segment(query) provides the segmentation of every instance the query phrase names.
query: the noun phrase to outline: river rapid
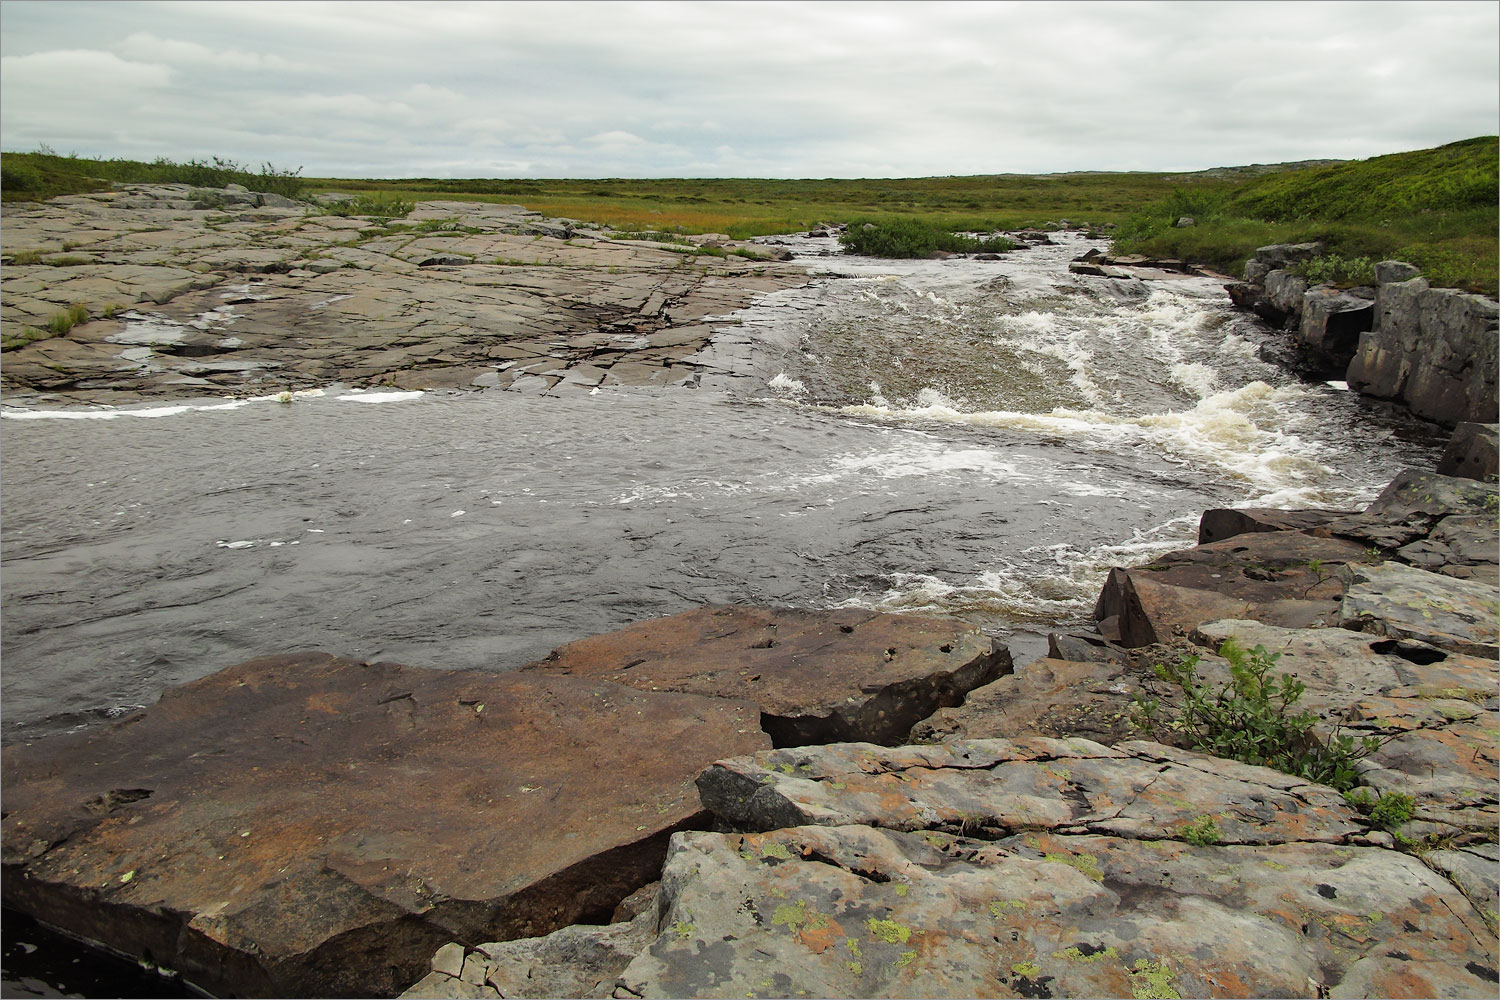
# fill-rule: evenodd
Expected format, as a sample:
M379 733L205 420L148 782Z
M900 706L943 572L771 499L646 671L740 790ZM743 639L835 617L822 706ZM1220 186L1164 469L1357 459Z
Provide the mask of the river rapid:
M1086 623L1107 569L1193 544L1199 512L1213 506L1360 507L1404 465L1432 465L1442 444L1433 428L1330 384L1306 384L1259 358L1261 345L1285 336L1232 309L1220 284L1205 278L1145 282L1070 275L1066 262L1096 243L1061 233L1057 242L998 259L895 262L838 255L834 240L784 238L818 273L809 286L770 294L722 322L729 336L752 345L733 375L711 373L694 386L599 390L555 398L510 392L392 393L331 388L282 403L273 398L65 410L8 399L0 423L0 613L3 617L3 739L9 742L97 723L153 702L164 689L258 655L308 649L436 667L511 670L569 640L709 602L775 602L815 608L848 605L958 617L1006 639L1023 658L1041 651L1046 630Z

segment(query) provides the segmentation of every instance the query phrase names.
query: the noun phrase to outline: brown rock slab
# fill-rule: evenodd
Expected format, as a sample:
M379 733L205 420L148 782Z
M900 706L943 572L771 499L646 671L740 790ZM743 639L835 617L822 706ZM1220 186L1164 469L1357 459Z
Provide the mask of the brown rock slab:
M532 936L581 920L605 918L623 897L656 877L669 834L701 815L692 778L714 758L767 746L754 706L743 701L637 690L600 679L420 669L312 653L253 660L167 692L157 705L109 727L5 749L4 901L76 936L179 970L186 979L220 995L393 995L422 975L436 947Z
M958 704L967 692L1011 670L1010 652L975 629L956 622L851 609L817 611L709 605L674 616L642 622L611 634L578 640L525 667L523 671L612 681L647 691L679 691L708 696L749 699L759 706L762 726L778 747L854 739L891 744L905 739L913 725L942 707Z
M1247 618L1293 628L1337 624L1343 587L1337 571L1340 566L1366 557L1363 547L1346 539L1316 537L1295 530L1243 534L1167 555L1146 566L1111 570L1094 611L1097 621L1118 617L1119 642L1129 648L1171 641L1204 622L1222 618Z

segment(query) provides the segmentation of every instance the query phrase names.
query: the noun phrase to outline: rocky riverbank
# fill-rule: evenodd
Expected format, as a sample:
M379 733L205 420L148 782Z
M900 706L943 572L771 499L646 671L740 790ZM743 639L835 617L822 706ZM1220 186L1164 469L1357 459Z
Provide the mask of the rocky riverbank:
M733 335L721 333L716 356L699 355L716 332L708 319L741 308L757 293L804 283L802 269L782 262L785 252L707 235L677 243L623 238L512 206L473 202L423 202L401 219L333 214L331 206L310 206L252 192L200 190L181 185L127 185L114 191L6 206L0 298L7 347L0 376L6 393L40 393L53 402L122 403L141 398L269 394L336 384L403 388L501 387L536 393L588 390L598 385L676 384L733 361Z
M569 645L515 674L430 670L309 655L254 660L168 692L158 705L111 726L5 750L5 903L76 935L174 969L213 991L246 995L393 995L430 970L408 996L1067 996L1089 995L1490 996L1496 980L1496 487L1409 471L1363 513L1209 511L1200 546L1112 576L1100 600L1098 633L1053 636L1050 656L1013 671L1008 653L961 625L864 612L706 608ZM1194 652L1207 678L1229 670L1214 651L1229 637L1281 653L1275 670L1297 675L1322 723L1382 741L1359 765L1369 800L1347 800L1326 785L1180 748L1181 733L1132 720L1136 694L1172 703L1173 693L1150 665ZM1407 804L1404 815L1366 814L1379 795Z
M1450 426L1461 422L1494 423L1500 402L1497 386L1497 331L1500 309L1493 299L1450 288L1431 288L1415 266L1399 261L1382 261L1375 266L1375 285L1343 289L1331 284L1311 286L1295 269L1324 251L1320 243L1263 246L1246 265L1243 281L1227 286L1232 301L1291 331L1302 352L1301 364L1319 376L1344 379L1352 389L1373 397L1400 402L1418 416Z

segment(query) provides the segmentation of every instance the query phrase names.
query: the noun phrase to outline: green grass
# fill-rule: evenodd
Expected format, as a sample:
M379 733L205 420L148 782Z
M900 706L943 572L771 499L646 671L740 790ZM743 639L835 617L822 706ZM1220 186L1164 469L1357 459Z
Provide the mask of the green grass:
M7 334L0 339L0 352L7 352L23 347L32 342L64 336L74 327L88 321L90 313L87 307L78 302L50 316L43 328L24 326L18 334Z
M1214 169L1190 174L1085 172L1048 175L999 175L894 179L433 179L363 180L311 178L263 164L259 172L222 158L174 163L57 156L49 151L3 154L3 199L28 200L106 188L109 182L181 182L213 187L231 182L296 197L315 191L356 195L357 202L321 210L391 219L405 215L417 201L435 199L517 203L551 217L572 219L634 234L724 233L736 239L806 230L820 224L856 220L891 226L918 219L946 232L979 232L1063 223L1112 230L1118 251L1189 260L1237 277L1256 247L1273 243L1321 240L1340 261L1399 259L1415 264L1433 284L1496 293L1500 213L1497 209L1497 138L1490 135L1429 149L1356 161ZM1182 214L1198 223L1182 229L1173 225ZM1358 280L1347 268L1333 280Z
M118 158L108 159L58 155L43 146L39 151L27 153L4 153L0 163L0 199L6 202L42 200L49 197L109 189L111 183L180 183L203 187L221 188L235 182L251 190L296 198L303 196L305 185L298 170L282 170L267 162L257 170L229 159L215 157L178 162L162 157L148 163Z
M1134 214L1117 233L1117 250L1198 261L1236 277L1256 247L1273 243L1320 241L1327 245L1327 276L1334 281L1370 280L1368 262L1397 258L1418 266L1432 284L1494 294L1500 289L1497 247L1500 243L1500 213L1497 209L1499 139L1490 135L1424 150L1265 175L1236 185L1175 190ZM1181 215L1193 216L1197 224L1184 229L1173 226Z

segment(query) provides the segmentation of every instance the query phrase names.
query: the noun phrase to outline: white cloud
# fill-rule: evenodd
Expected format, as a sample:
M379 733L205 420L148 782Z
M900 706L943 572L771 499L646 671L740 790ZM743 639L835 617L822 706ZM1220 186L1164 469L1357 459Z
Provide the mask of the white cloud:
M11 150L44 141L102 155L222 155L303 166L309 174L441 175L465 170L581 176L709 173L787 176L864 176L1087 169L1191 169L1251 161L1373 155L1496 132L1500 109L1500 7L1474 3L600 3L86 3L63 5L7 0L0 8L5 79L0 139Z

